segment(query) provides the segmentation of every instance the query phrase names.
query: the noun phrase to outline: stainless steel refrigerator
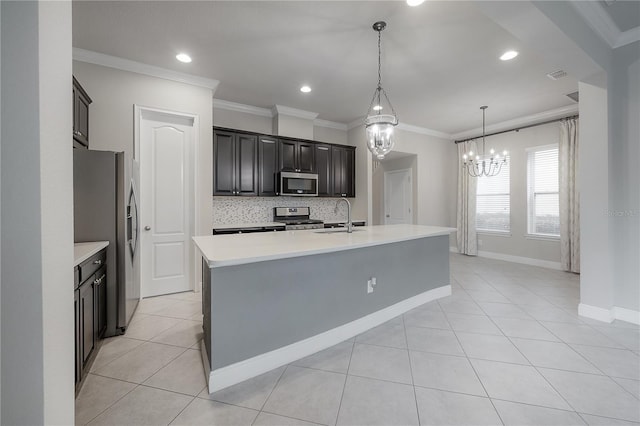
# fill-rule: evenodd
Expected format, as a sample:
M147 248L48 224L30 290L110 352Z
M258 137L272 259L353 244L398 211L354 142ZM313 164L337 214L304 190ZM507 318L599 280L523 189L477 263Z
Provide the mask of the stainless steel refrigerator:
M140 299L140 257L137 249L139 237L138 216L138 208L139 168L136 161L130 158L123 152L99 151L74 148L74 242L99 241L110 241L107 250L106 325L105 337L123 334L127 328Z

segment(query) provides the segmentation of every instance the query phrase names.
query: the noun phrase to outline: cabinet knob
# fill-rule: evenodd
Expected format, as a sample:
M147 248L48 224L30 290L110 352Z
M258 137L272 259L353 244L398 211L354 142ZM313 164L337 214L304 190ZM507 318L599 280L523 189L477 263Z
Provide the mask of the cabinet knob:
M145 230L148 231L152 228L151 227L147 225L147 226L144 227Z

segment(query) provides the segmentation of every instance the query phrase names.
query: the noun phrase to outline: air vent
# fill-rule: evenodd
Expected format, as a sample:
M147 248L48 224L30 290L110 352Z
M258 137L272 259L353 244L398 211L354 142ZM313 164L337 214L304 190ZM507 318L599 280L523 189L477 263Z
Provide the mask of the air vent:
M577 90L576 92L570 93L566 95L568 97L574 101L574 102L578 103L579 101L579 93Z
M562 78L567 76L567 73L563 70L558 70L547 74L547 77L553 80L558 80Z

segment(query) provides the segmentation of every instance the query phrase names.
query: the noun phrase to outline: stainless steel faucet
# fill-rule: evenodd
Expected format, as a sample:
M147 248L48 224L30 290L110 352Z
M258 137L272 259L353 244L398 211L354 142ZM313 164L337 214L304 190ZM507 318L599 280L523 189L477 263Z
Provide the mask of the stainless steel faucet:
M347 232L352 234L353 230L352 220L351 213L351 205L348 199L344 198L341 198L337 200L337 201L335 209L337 213L337 211L340 201L342 201L346 202L347 206L347 212L348 216L347 221Z

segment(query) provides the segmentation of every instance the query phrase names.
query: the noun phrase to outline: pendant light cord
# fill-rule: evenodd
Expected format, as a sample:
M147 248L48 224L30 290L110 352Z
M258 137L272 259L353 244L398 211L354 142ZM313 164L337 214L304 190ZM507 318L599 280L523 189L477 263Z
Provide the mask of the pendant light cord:
M381 88L381 30L379 30L378 33L378 87Z

